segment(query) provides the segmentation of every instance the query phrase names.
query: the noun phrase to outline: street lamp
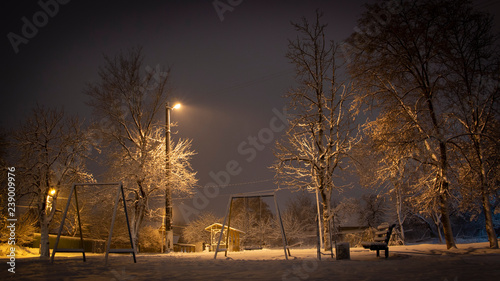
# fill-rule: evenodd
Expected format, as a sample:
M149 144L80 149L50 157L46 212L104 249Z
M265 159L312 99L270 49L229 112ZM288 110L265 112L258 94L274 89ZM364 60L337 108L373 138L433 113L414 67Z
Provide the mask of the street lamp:
M172 107L171 108L167 102L166 107L166 140L165 138L166 146L166 174L165 205L165 215L163 223L165 231L165 236L166 242L165 246L169 251L173 249L173 241L172 218L172 196L170 184L171 182L170 178L171 170L171 161L170 156L171 152L170 143L170 135L171 131L170 126L170 111L174 109L178 109L182 106L179 102Z
M46 200L46 211L49 212L52 210L53 202L53 198L55 197L56 193L56 189L52 188L51 188L48 193Z

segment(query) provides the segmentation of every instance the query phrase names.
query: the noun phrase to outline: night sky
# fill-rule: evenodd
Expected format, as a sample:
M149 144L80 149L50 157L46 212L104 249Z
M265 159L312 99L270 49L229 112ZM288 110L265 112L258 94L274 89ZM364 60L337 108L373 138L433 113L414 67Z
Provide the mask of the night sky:
M231 184L246 184L229 186L220 192L224 195L213 200L207 210L215 210L219 213L226 207L227 194L276 188L272 180L274 172L267 168L275 161L272 151L277 135L249 162L250 154L239 153L237 148L251 136L257 136L262 129L269 128L271 121L287 102L282 96L294 85L294 68L285 57L288 40L297 36L289 21L298 21L303 16L313 20L316 8L324 12L324 21L328 23L327 36L339 43L353 32L366 0L338 1L245 1L219 16L211 0L197 1L73 1L58 5L58 9L25 44L19 44L17 55L6 34L12 32L22 36L23 16L33 23L33 16L43 10L37 1L2 1L2 80L1 125L4 129L15 128L37 103L49 107L62 107L68 112L90 121L91 109L84 104L87 98L83 93L86 83L97 81L97 69L104 63L103 54L113 57L122 50L142 45L145 65L155 69L157 65L171 68L171 101L184 104L181 110L172 112L172 121L179 123L173 138L191 138L197 155L192 162L202 186L211 181L210 173L225 170L228 161L237 161L243 170L240 174L231 178ZM499 1L478 0L476 6L487 11L500 10Z

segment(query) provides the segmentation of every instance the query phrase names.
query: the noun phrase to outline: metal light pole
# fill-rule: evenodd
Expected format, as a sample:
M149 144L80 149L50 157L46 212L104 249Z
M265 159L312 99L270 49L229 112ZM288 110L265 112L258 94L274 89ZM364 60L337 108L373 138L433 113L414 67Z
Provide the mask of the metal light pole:
M170 112L172 109L176 109L180 108L180 104L176 104L174 107L170 107L168 103L166 105L166 140L165 138L166 146L166 177L165 200L165 214L163 224L165 231L165 237L166 241L165 246L168 252L173 250L173 240L172 217L172 203L171 182L170 178L171 172L171 161L170 154L171 156L170 139L170 135L171 131L170 126Z

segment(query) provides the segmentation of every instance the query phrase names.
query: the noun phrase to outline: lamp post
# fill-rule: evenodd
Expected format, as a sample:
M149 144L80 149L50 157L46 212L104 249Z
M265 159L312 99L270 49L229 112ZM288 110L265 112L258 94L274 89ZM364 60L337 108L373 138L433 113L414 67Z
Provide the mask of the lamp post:
M170 178L171 172L171 161L170 154L171 156L170 139L170 132L171 134L170 125L170 113L172 109L177 109L181 106L179 103L172 107L171 108L167 102L166 107L166 140L165 138L166 146L166 172L165 205L165 214L163 224L165 232L165 237L166 241L165 246L168 252L173 249L173 240L172 217L172 203L171 182Z

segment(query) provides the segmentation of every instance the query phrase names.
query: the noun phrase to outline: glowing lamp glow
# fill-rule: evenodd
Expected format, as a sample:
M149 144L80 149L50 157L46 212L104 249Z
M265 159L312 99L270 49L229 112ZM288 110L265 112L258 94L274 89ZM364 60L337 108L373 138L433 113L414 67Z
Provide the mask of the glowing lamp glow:
M178 103L174 105L173 109L178 109L182 106L180 105L182 104Z
M50 195L53 196L56 194L56 190L55 189L51 189L49 192Z

